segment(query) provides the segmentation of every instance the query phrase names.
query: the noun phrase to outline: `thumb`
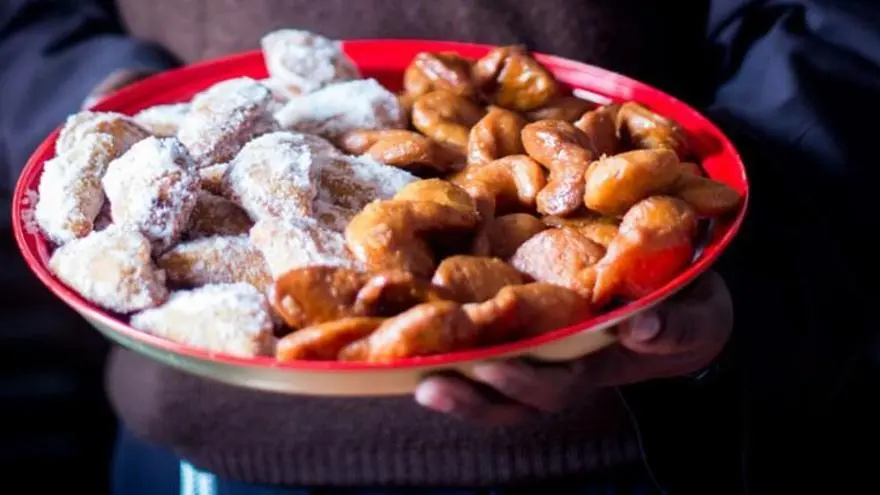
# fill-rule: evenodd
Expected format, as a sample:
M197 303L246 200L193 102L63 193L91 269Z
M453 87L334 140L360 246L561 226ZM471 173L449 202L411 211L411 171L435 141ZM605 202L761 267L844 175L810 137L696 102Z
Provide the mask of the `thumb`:
M693 285L656 308L644 312L623 323L619 330L619 340L624 347L641 354L666 355L677 354L695 350L705 345L714 345L718 342L724 342L732 326L732 307L728 293L722 279L711 272Z
M696 343L696 329L700 326L697 322L698 316L694 312L675 304L670 304L661 309L648 310L634 317L622 325L619 331L619 337L621 345L639 354L662 355L676 354L690 350Z

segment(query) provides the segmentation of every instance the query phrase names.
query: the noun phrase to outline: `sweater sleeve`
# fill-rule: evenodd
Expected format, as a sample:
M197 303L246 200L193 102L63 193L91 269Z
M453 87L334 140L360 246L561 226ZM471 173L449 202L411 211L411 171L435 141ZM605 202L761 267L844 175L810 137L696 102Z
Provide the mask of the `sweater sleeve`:
M0 4L0 120L0 190L4 195L9 193L26 159L40 141L70 113L76 111L84 98L101 80L117 69L165 69L175 64L174 59L159 47L131 38L124 33L110 2L99 0L3 0Z

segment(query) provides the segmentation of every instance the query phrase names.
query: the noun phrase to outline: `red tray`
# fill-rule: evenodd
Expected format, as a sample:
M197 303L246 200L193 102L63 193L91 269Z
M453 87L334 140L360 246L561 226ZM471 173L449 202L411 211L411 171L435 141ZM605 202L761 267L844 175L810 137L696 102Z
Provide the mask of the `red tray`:
M41 234L28 232L24 216L31 207L31 191L35 191L46 159L53 158L57 129L38 147L22 171L13 199L13 227L20 250L30 268L52 292L112 340L165 363L197 374L245 387L281 392L327 395L385 395L411 392L423 374L431 371L455 369L467 374L474 363L501 358L526 355L549 360L565 360L588 354L615 341L609 329L618 323L663 301L709 268L733 240L743 220L748 200L748 183L744 166L735 148L719 129L694 109L655 88L600 68L557 57L539 54L535 57L546 66L564 86L571 87L580 96L600 102L634 100L680 123L688 135L696 153L709 176L727 184L742 194L746 200L734 218L714 224L705 247L690 267L665 286L646 297L592 319L530 339L490 348L374 364L334 362L276 362L272 357L244 359L185 346L137 331L113 315L95 306L61 283L47 267L51 247ZM188 101L196 93L221 80L241 76L263 79L267 74L261 52L250 52L208 61L157 75L122 90L101 102L95 109L131 114L154 105ZM478 58L490 50L490 46L462 43L407 40L361 40L343 42L344 49L366 77L373 77L394 92L401 88L403 71L418 52L455 51L468 58Z

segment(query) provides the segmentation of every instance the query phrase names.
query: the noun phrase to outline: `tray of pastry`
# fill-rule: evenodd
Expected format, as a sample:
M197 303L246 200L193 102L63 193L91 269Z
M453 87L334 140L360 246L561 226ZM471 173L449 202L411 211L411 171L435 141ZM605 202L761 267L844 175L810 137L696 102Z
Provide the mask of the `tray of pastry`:
M284 29L267 34L259 51L224 57L156 75L113 94L93 108L70 116L35 152L20 176L13 203L14 231L24 259L47 288L112 340L174 367L240 386L285 393L346 396L408 394L427 372L454 370L467 374L476 362L522 356L551 361L578 358L614 343L614 325L665 300L710 267L735 237L746 210L749 189L744 167L733 145L711 122L689 106L649 86L596 67L515 47L412 40L334 41L315 33Z

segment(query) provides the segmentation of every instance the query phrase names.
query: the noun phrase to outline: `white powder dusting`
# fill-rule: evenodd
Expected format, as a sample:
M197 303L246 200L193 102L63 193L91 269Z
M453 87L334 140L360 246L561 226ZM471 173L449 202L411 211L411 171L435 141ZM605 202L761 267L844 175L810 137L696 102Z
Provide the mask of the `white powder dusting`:
M39 200L36 204L34 214L36 221L48 238L58 245L88 235L93 229L93 223L100 211L104 200L104 194L101 188L101 179L113 155L113 138L105 134L97 133L85 135L75 146L68 148L60 155L45 162L42 176L38 185Z
M293 94L301 94L313 92L331 83L354 79L360 77L355 65L342 51L340 43L307 31L291 29L282 29L267 34L260 40L267 69L272 78L282 84Z
M104 190L111 204L111 215L115 223L140 230L153 244L156 251L161 252L173 245L185 231L192 211L196 204L199 187L199 178L192 159L184 146L174 137L160 138L151 137L138 143L122 156L110 163L103 179Z
M293 99L275 114L275 118L283 128L306 133L317 134L332 140L346 132L357 130L401 129L406 126L405 113L396 96L384 88L375 79L365 79L338 83L327 86L313 93Z
M121 313L137 311L160 304L168 295L161 272L156 270L151 259L151 249L148 240L138 232L112 225L99 232L94 232L83 238L71 241L55 250L49 261L49 267L57 277L88 300L104 308Z
M90 135L97 134L105 134L111 136L114 140L112 147L113 157L119 156L137 142L147 137L151 134L128 116L113 112L103 112L83 111L69 116L59 134L56 144L56 155L61 155L77 146Z
M179 244L158 258L157 263L166 273L169 282L182 286L191 287L221 283L248 283L265 292L272 280L261 252L252 245L247 235L237 236L213 236L185 242Z
M295 219L312 215L312 201L317 194L314 164L321 156L335 152L331 145L319 137L289 132L275 132L258 137L246 145L230 164L225 180L225 195L239 204L256 220L272 217L286 219Z
M26 232L33 235L40 233L40 228L35 217L35 206L38 202L39 196L38 191L31 189L26 189L21 201L22 207L20 214L21 214L21 221Z
M270 92L265 86L248 77L242 77L223 81L214 85L193 98L190 111L180 124L177 136L187 146L198 167L204 167L228 161L251 139L262 134L276 130L278 125L268 110L268 106L272 99Z
M253 245L261 251L269 267L270 272L275 279L293 269L313 265L337 266L360 269L360 265L347 249L343 234L332 230L312 219L303 219L288 221L277 219L266 219L258 221L250 231L250 239Z
M177 104L158 105L143 110L133 116L134 121L158 137L167 137L176 135L180 126L190 109L190 103L179 103Z
M158 308L150 309L134 315L131 319L131 325L135 328L183 344L214 352L225 353L241 357L252 357L268 353L271 349L273 324L268 303L264 295L248 283L207 285L193 290L174 292L165 304Z

